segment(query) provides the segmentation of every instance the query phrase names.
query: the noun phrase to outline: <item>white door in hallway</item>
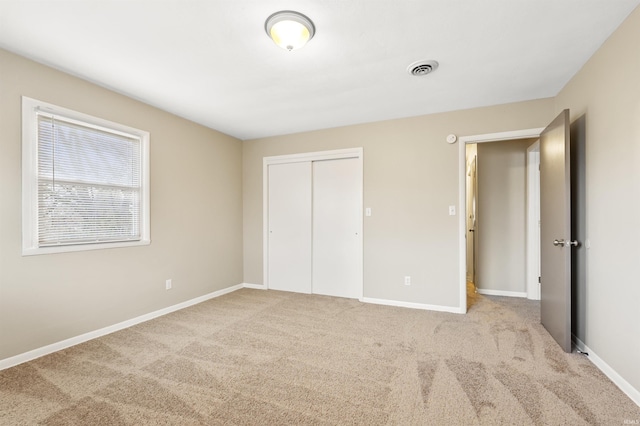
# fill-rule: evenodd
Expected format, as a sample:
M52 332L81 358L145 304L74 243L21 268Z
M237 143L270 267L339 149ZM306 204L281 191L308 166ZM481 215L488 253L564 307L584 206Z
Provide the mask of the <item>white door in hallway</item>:
M361 226L361 176L358 159L354 158L341 159L313 162L313 246L312 289L313 293L350 298L360 298L362 289L361 278L362 271L360 230Z
M295 162L282 164L272 164L268 166L268 270L268 285L270 289L305 293L311 293L312 237L312 162Z

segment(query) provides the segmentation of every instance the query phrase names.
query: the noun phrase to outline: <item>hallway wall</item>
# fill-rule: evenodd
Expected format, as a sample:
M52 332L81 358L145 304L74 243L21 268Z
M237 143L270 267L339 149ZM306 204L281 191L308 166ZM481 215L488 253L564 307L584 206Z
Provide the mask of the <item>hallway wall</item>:
M478 242L476 284L479 292L483 293L526 297L526 149L536 140L522 140L481 143L477 145L478 159L478 219L477 234Z

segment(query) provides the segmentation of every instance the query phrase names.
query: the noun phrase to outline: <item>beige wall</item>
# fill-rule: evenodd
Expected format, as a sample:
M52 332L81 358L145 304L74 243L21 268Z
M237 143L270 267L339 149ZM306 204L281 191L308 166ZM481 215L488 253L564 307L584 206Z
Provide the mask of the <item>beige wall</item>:
M572 121L576 124L584 123L586 169L586 237L591 243L591 248L586 249L587 272L578 307L585 324L578 324L578 337L640 392L640 369L637 364L640 359L640 287L637 266L640 259L640 228L637 223L640 209L640 107L640 55L638 45L640 38L640 9L636 9L630 16L559 94L555 100L556 114L565 108L570 108Z
M0 360L37 348L129 319L242 282L242 143L235 139L4 51L0 51ZM21 257L21 99L23 95L145 130L150 131L151 211L151 246ZM163 286L166 278L173 278L173 289L167 292Z
M505 292L526 293L526 149L534 140L526 140L505 141L477 144L478 204L478 224L476 232L478 240L478 251L476 255L476 284L479 289Z
M448 134L469 135L542 127L552 120L553 99L534 101L374 123L248 141L244 141L243 162L244 205L244 281L255 284L263 284L262 219L262 158L267 156L355 147L364 147L364 206L372 208L372 216L364 218L364 297L451 307L459 306L458 216L448 216L448 205L458 205L458 144L449 144L444 140ZM412 286L403 285L403 276L412 276Z

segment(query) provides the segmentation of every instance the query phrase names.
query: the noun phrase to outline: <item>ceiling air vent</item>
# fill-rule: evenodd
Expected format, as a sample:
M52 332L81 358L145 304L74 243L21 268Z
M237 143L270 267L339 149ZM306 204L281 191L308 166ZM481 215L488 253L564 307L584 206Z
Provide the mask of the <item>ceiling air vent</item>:
M413 63L408 66L407 70L409 74L416 76L423 76L429 74L437 69L439 65L437 61L433 60L422 60Z

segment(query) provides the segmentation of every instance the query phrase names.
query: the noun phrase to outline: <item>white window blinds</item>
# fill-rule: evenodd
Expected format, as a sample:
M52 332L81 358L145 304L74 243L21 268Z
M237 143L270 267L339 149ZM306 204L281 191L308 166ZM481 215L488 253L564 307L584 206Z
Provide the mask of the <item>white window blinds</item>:
M141 141L138 137L47 113L37 112L37 238L39 247L125 241L141 240Z

